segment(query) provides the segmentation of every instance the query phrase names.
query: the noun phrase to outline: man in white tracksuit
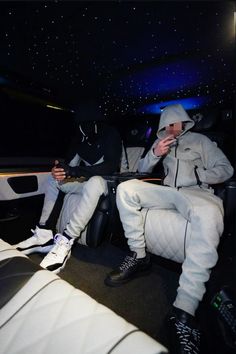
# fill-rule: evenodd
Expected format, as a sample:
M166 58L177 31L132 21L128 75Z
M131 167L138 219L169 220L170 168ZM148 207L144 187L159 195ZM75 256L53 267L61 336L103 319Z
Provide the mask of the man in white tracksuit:
M199 332L191 332L195 312L205 292L205 283L209 278L211 268L215 266L218 258L217 249L220 237L223 232L223 207L222 200L214 195L214 191L209 185L220 183L230 178L233 174L233 169L229 161L217 145L204 135L188 131L194 126L194 122L180 104L165 107L161 115L157 136L158 138L144 158L139 161L138 172L151 172L158 162L163 162L165 177L162 185L156 185L134 179L121 183L117 190L117 204L125 233L131 253L125 259L121 265L107 276L105 283L111 286L118 286L128 281L138 273L147 270L150 266L150 258L145 249L144 220L141 212L141 208L175 209L187 220L191 223L191 237L183 264L176 298L174 302L174 313L171 317L172 326L181 337L179 348L175 342L175 353L199 353ZM187 340L183 341L183 334L180 329L183 324L187 326L192 334Z
M32 236L18 243L15 247L25 254L30 254L36 252L47 253L40 265L44 268L49 270L55 273L59 273L65 266L71 254L71 249L90 220L97 206L100 196L108 194L107 182L103 176L117 172L119 168L122 148L120 135L114 128L101 122L91 121L84 121L79 126L79 130L72 142L66 161L61 164L57 159L48 179L42 211L39 222L35 229ZM55 231L58 217L61 210L63 198L66 194L77 194L79 197L79 202L75 209L71 212L69 221L64 229L62 234L58 233L53 237L53 231Z

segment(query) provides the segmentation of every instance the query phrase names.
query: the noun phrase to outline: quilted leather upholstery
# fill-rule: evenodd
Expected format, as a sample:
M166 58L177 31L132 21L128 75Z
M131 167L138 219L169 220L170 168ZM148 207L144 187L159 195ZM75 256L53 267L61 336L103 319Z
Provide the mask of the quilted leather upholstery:
M142 209L142 212L145 219L145 235L147 247L150 252L154 254L177 262L182 263L185 257L185 250L188 244L190 238L191 230L191 224L186 222L186 221L177 211L173 210L168 210Z
M103 354L107 353L120 354L130 353L143 354L149 354L167 353L166 349L153 339L106 307L100 304L83 292L75 288L54 274L46 270L40 269L34 273L30 279L7 303L0 311L0 354L63 354L67 353L74 354ZM13 256L15 252L20 257L20 252L15 251L5 242L0 239L0 261Z

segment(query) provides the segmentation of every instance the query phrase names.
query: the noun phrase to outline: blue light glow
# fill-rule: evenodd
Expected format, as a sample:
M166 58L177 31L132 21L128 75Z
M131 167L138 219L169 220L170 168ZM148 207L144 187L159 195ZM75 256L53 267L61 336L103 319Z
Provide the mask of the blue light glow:
M209 81L210 69L210 60L208 57L208 61L200 64L196 58L190 58L164 64L160 64L155 67L142 69L141 71L128 74L130 75L125 76L118 81L113 83L113 86L120 95L124 95L124 90L127 90L131 96L136 97L141 95L145 96L146 95L167 94L172 92L189 90L189 89L197 86L200 81L202 86Z
M207 103L209 102L210 98L207 96L201 97L193 97L181 99L172 100L158 103L147 104L137 109L137 113L146 114L160 114L163 108L166 106L174 104L181 104L185 109L186 110L197 109L203 106Z
M152 132L152 128L150 127L149 126L146 132L145 137L147 140L150 138Z

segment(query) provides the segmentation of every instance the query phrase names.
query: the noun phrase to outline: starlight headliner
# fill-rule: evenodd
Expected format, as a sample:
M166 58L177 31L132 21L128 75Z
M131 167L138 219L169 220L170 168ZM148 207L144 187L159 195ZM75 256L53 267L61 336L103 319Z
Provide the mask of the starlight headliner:
M112 1L82 1L66 2L62 1L34 2L9 1L0 3L0 28L2 34L0 38L1 51L0 66L6 71L14 74L0 81L0 85L4 85L6 80L11 80L13 84L25 82L25 86L39 88L71 108L79 102L89 97L100 98L105 115L125 115L135 111L137 107L169 100L208 95L215 97L218 104L228 102L234 93L234 43L235 39L229 29L235 16L235 5L233 1L223 2L206 2Z

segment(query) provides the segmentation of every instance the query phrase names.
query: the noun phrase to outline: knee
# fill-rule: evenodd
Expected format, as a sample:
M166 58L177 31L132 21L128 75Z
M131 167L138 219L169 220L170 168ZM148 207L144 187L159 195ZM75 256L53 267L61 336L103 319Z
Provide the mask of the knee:
M129 196L128 197L132 195L136 188L135 187L136 181L134 180L129 180L124 182L123 182L118 185L117 190L117 199L122 199L124 195L125 196Z
M199 220L200 221L205 224L205 229L208 230L208 239L211 240L218 241L223 232L224 227L223 210L216 204L212 203L208 203L208 204L203 207L205 208L196 208L196 215Z
M108 192L107 187L107 183L105 179L100 176L92 176L86 183L86 188L88 191L92 191L94 194L94 192L99 194L100 195L105 194L103 195L107 195Z
M224 214L223 209L220 208L216 205L209 205L207 208L207 213L208 219L212 220L212 221L215 225L219 234L222 234L223 232L224 218Z
M218 205L212 204L208 204L206 209L207 217L211 219L212 221L217 223L217 222L221 223L223 222L223 218L224 214L223 209L221 209Z

